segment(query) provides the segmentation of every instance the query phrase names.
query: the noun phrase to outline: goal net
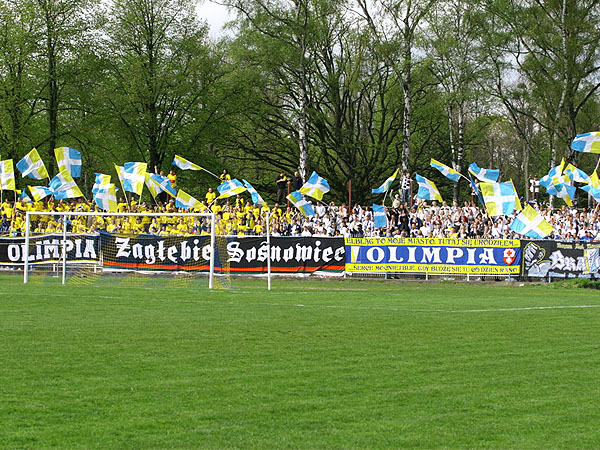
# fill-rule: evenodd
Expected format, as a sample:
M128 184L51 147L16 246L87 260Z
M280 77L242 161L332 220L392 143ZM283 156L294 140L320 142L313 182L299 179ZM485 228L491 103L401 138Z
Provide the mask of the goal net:
M24 282L47 282L51 280L59 281L63 284L104 284L128 286L172 285L177 286L204 286L210 288L226 288L232 286L227 253L227 238L216 235L216 219L213 213L115 213L93 212L38 212L28 211L26 217L25 235L23 246Z

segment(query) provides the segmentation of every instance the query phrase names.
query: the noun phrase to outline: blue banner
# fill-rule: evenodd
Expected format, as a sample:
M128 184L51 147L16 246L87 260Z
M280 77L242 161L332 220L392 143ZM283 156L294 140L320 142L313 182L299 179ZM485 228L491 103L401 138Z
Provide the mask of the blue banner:
M520 274L521 250L519 240L490 239L415 238L345 238L346 262L345 268L346 272L369 273L425 273L448 274L478 274L483 275L506 274Z

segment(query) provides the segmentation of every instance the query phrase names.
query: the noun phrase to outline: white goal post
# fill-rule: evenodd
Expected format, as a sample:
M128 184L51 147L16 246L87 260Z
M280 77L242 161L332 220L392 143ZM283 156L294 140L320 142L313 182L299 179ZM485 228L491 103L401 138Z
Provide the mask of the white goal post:
M24 283L28 282L30 266L31 216L47 216L62 217L62 240L61 244L62 250L60 257L62 265L62 284L65 284L66 277L67 255L67 224L68 218L84 216L105 217L183 217L210 218L210 249L211 247L209 262L209 289L213 289L214 285L215 255L217 248L215 228L216 221L214 213L121 213L99 212L71 212L27 211L25 223L24 262ZM269 275L269 288L270 286L270 273ZM57 228L56 233L60 232Z

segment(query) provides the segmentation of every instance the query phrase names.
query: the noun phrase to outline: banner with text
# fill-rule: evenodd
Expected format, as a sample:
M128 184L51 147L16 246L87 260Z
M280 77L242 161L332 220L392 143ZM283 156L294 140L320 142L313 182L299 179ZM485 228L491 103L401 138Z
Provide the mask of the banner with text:
M21 237L4 237L0 238L0 265L7 265L16 266L24 264L26 252L29 254L28 260L31 264L42 263L55 263L62 260L63 250L63 235L47 235L31 237L28 253L25 249L25 238ZM65 241L65 248L68 261L84 263L87 262L94 262L98 260L99 239L97 235L90 235L68 234Z
M161 237L144 235L133 237L102 234L101 246L104 257L104 265L122 269L205 271L209 271L210 247L210 236L175 236ZM344 238L284 237L271 237L271 273L288 273L309 274L319 271L344 273ZM228 265L231 273L261 274L267 272L267 262L269 250L265 237L219 237L217 244L218 249L215 259L215 271L222 271L223 262ZM226 252L226 261L221 261Z
M118 235L103 233L90 235L67 235L66 241L67 263L91 263L117 270L200 271L208 271L210 258L210 236L188 236ZM288 237L271 237L271 273L308 274L319 272L342 275L344 271L345 253L344 238ZM231 273L261 274L267 272L268 247L266 237L219 237L217 241L218 250L215 259L216 272L221 271L223 265L228 265ZM45 235L30 238L29 261L33 264L55 263L63 260L62 235ZM16 238L2 237L0 241L0 265L22 266L25 259L25 240L21 237Z
M599 270L600 262L600 242L566 242L546 240L521 240L523 258L522 265L522 273L523 277L546 278L600 278Z
M446 274L477 274L484 275L507 274L519 274L520 270L521 252L519 240L486 239L419 238L345 238L346 252L346 271L358 273L423 273Z

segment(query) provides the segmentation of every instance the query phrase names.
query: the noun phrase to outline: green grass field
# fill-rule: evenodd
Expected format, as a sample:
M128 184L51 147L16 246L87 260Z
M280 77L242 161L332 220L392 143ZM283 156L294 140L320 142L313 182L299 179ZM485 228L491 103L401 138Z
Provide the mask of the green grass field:
M593 290L555 287L314 280L275 280L269 293L265 281L234 280L237 289L225 291L173 288L86 287L27 284L17 277L1 277L0 282L0 448L8 448L310 448L388 448L392 447L505 448L599 448L600 440L600 294Z

